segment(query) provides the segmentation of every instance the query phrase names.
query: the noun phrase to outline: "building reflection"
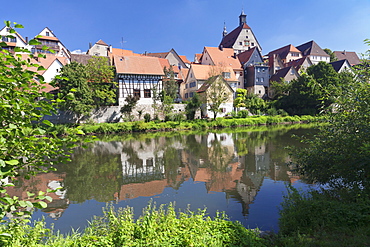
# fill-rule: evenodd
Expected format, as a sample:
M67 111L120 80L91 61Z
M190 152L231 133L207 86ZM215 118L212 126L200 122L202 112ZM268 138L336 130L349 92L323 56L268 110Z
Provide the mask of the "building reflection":
M286 181L293 181L298 178L289 173L287 168L284 164L287 160L287 155L278 142L273 142L277 138L266 132L253 133L243 132L238 134L228 133L210 133L202 135L189 135L169 137L142 138L132 138L126 141L96 142L86 149L79 149L74 153L70 164L59 165L57 173L40 174L28 180L19 180L18 185L8 190L9 194L17 196L22 199L27 199L26 191L34 192L43 191L63 186L64 190L50 194L53 200L44 211L52 218L58 219L68 207L70 203L80 203L93 198L98 201L118 201L159 195L168 187L178 190L185 181L191 180L195 183L203 182L208 193L223 192L227 199L231 198L241 203L244 216L248 214L249 205L253 202L261 187L266 176L273 180Z

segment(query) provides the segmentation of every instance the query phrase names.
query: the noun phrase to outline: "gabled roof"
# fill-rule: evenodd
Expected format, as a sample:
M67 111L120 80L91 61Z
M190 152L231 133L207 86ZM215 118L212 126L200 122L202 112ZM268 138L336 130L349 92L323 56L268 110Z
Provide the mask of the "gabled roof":
M304 63L306 61L307 61L312 64L312 63L309 57L308 56L304 56L304 57L294 60L293 60L289 62L284 64L285 67L289 67L292 66L298 71Z
M274 81L279 82L281 81L281 78L285 78L291 69L294 69L294 67L290 66L288 67L286 67L279 70L277 70L275 74L271 76L270 81Z
M290 52L295 52L300 53L301 51L292 45L290 44L285 46L270 52L269 53L268 55L270 56L272 54L279 54L279 56L281 59L285 59Z
M194 62L196 63L200 63L202 58L202 55L204 54L195 54L194 58Z
M298 48L297 49L301 51L303 56L311 55L320 56L324 56L331 57L313 40L296 47Z
M160 58L166 58L166 56L170 53L168 52L160 52L158 53L147 53L146 55L148 56Z
M109 45L107 44L103 41L101 39L94 44L97 44L107 46Z
M27 67L27 70L34 71L32 72L37 72L38 74L43 75L50 66L57 60L58 61L63 65L66 65L68 62L66 58L67 57L60 57L52 55L46 55L46 57L45 58L37 57L30 59L30 62L33 64L37 64L44 67L46 70L38 70L38 68L36 67ZM25 60L29 59L29 54L21 54L22 59Z
M186 63L190 64L191 63L187 58L185 55L179 55L179 56L182 60L185 64Z
M347 59L343 59L341 60L340 60L333 62L330 63L333 67L336 72L340 72L340 71L343 67L344 65L345 67L346 63L349 68L351 66Z
M235 74L233 71L234 70L230 67L226 67L220 66L222 67L217 66L207 65L196 64L192 64L191 67L192 72L193 70L194 77L198 80L207 80L211 76L214 71L222 70L222 72L229 72L230 74L230 78L225 79L228 81L237 81Z
M17 32L16 32L12 34L8 33L9 35L13 35L14 37L14 35L19 36L17 37L21 39L23 43L27 44L26 40ZM4 26L0 31L1 32L8 27L6 26Z
M340 60L347 59L350 65L353 66L361 63L360 59L359 58L356 53L357 52L340 51L334 51L334 53L338 60Z
M160 62L158 58L154 57L142 56L114 56L114 62L116 69L116 73L121 74L133 74L154 75L164 75L163 69Z
M251 29L245 22L244 24L239 26L232 31L224 37L223 38L220 44L220 46L222 46L225 48L232 48L232 47L235 43L240 33L243 29Z
M243 65L249 61L254 52L258 52L259 55L262 61L263 61L262 57L260 53L257 48L258 47L254 47L248 50L238 54L237 56L241 64Z
M210 78L204 83L203 82L202 86L195 92L200 93L207 91L210 87L214 81L218 80L222 80L229 89L229 91L230 89L233 93L234 91L231 87L221 75L217 75L219 76L214 76Z
M204 47L204 49L203 54L208 53L211 59L215 66L219 66L230 67L234 69L232 70L240 70L243 68L242 67L239 60L235 55L234 50L231 48L223 48L221 49L217 47Z

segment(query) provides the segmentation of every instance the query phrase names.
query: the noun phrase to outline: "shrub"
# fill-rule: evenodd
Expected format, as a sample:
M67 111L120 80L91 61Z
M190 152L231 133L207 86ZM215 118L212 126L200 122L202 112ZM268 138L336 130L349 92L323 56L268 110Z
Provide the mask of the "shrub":
M144 114L144 121L146 122L150 122L151 117L149 113L145 113L147 114Z

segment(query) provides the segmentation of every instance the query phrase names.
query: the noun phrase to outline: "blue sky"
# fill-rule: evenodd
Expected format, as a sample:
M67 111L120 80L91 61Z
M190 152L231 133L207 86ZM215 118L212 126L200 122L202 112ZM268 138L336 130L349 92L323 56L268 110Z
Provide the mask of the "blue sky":
M132 50L136 53L153 52L165 52L173 48L181 55L185 55L192 61L195 53L201 53L204 46L218 46L221 40L224 22L229 32L236 28L242 8L247 15L247 23L252 29L263 49L263 54L289 44L297 46L311 40L315 40L322 48L329 48L333 50L344 50L362 53L369 48L363 44L363 40L370 37L370 0L307 0L303 1L291 0L193 0L159 0L155 1L135 0L98 0L19 0L15 6L7 5L6 12L1 13L2 20L8 20L23 24L25 28L19 31L23 37L33 37L45 27L49 27L69 50L87 50L90 42L94 43L100 39L116 48L121 48Z

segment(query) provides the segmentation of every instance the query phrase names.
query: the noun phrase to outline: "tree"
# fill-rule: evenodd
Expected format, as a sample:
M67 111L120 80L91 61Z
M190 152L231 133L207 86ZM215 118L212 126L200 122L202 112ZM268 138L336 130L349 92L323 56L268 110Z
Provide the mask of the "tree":
M204 91L205 95L204 101L209 105L209 110L215 115L213 115L215 120L216 118L218 113L222 112L221 111L220 107L222 103L225 103L230 97L230 93L228 89L226 84L227 82L223 79L221 75L218 76L214 76L208 79L205 83L207 88L205 92Z
M139 99L138 97L135 97L131 95L129 95L125 98L126 104L122 106L120 110L122 114L124 114L130 121L132 120L132 116L131 114L133 110L136 106Z
M45 200L51 201L51 197L42 192L37 195L28 194L30 198L36 199L36 201L21 201L16 197L10 197L5 189L10 186L14 186L13 182L16 177L23 176L27 178L40 172L46 172L54 169L55 164L66 160L66 153L70 151L72 143L70 137L62 138L56 138L46 131L46 126L53 126L50 122L42 119L44 115L50 115L54 110L54 106L53 95L41 91L45 84L42 76L35 72L29 71L30 68L35 67L39 70L44 70L44 68L37 64L32 64L30 59L22 60L20 56L2 48L8 45L4 42L0 42L0 148L1 152L0 157L0 218L3 219L6 214L12 212L19 216L29 213L26 208L34 206L42 209L47 206ZM14 28L22 28L22 25L5 21L6 27L10 29L10 38L16 32ZM14 52L28 53L30 58L35 57L26 50L15 46ZM29 45L40 45L38 41L33 39L29 41ZM42 60L45 56L40 54L36 56Z
M75 62L68 64L62 68L61 73L62 79L54 80L55 86L59 87L59 92L58 97L65 100L60 104L60 108L63 110L71 111L77 114L79 118L90 115L92 110L96 107L110 105L116 102L115 82L113 82L113 78L114 74L112 66L109 66L108 59L104 57L94 57L90 59L86 65Z
M194 120L196 111L201 107L202 103L200 99L198 94L196 93L194 93L194 94L190 101L188 101L186 107L185 106L186 116L188 120Z
M331 65L324 62L319 62L319 63L308 68L307 71L302 73L300 77L288 83L274 83L272 89L275 93L274 98L278 100L275 102L276 108L281 108L288 112L291 115L301 115L306 114L315 115L326 109L337 100L336 99L343 89L344 82L343 84L339 78L339 74L335 71Z
M172 66L168 69L165 66L164 71L165 77L163 81L163 89L165 94L174 100L177 98L178 90L178 84L176 80L175 79L175 75Z
M265 111L267 105L265 101L257 95L252 93L247 93L249 92L245 89L239 89L239 87L236 91L237 96L234 100L234 107L244 107L248 109L250 113L255 114Z
M330 62L333 62L337 61L337 57L336 56L332 50L328 48L324 48L326 49L322 49L330 56Z
M351 191L355 190L355 195L364 194L369 195L370 191L370 108L370 84L357 79L351 82L346 91L342 91L338 97L334 111L328 113L327 118L327 125L322 126L314 139L309 141L310 146L304 149L295 149L292 154L298 167L297 171L313 181L331 186L332 188L343 189L347 191ZM359 78L370 71L370 66L358 72L357 78Z

